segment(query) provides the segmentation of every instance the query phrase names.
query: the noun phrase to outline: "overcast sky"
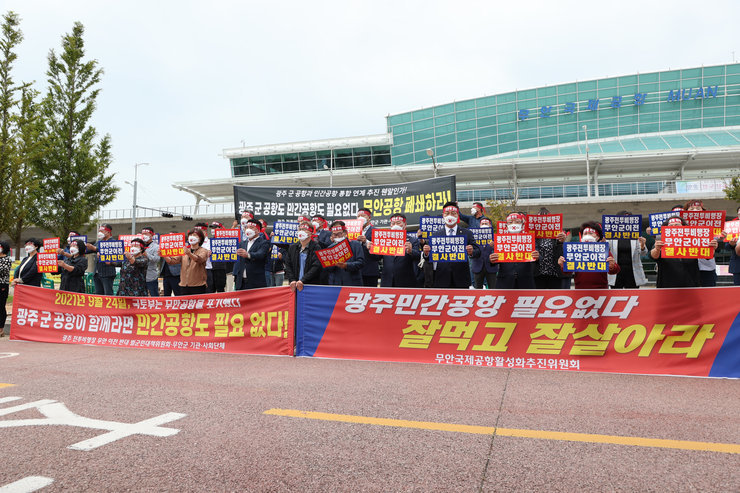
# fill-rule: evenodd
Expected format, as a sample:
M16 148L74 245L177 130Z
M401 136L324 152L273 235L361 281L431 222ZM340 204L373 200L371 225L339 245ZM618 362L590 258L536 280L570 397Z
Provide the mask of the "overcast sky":
M70 32L75 21L84 23L87 57L96 59L105 72L93 124L100 135L111 134L114 159L112 168L121 191L109 208L131 208L132 188L123 181L133 181L135 162L149 162L150 166L139 167L139 205L154 207L194 204L193 196L171 188L172 182L230 177L229 162L221 156L223 148L268 144L384 133L386 115L450 102L520 89L602 77L728 63L740 57L740 1L731 0L702 3L683 1L660 2L486 1L284 1L280 2L159 0L0 0L3 14L11 9L20 15L24 38L14 72L15 80L36 81L36 88L45 93L48 50L60 51L62 35Z

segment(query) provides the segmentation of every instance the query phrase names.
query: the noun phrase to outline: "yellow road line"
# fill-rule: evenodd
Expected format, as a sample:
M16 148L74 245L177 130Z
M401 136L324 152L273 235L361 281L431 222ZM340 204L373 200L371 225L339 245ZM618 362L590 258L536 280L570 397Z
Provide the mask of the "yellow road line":
M14 384L4 383L0 383L0 388L11 387L16 385Z
M372 425L419 429L474 434L507 436L511 437L612 444L620 445L706 451L740 454L740 445L736 444L660 439L609 435L561 432L538 430L514 429L432 422L391 419L316 412L285 409L269 409L262 414L289 417Z

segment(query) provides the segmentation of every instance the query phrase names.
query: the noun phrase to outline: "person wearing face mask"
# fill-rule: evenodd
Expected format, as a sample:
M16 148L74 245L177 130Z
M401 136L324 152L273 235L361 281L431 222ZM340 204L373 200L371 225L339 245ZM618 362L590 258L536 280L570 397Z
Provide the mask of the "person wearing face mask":
M67 236L66 245L63 249L61 248L57 249L56 254L57 252L57 260L64 260L72 256L70 253L70 248L72 244L72 237L80 235L74 231L70 231ZM83 254L87 253L86 248Z
M662 258L661 251L664 244L659 235L656 239L653 249L650 252L650 256L655 260L657 269L656 288L700 287L700 272L698 259L670 258ZM663 226L687 226L686 221L676 215L664 221ZM717 246L717 241L713 240L709 243L712 257Z
M100 295L106 295L110 296L114 295L113 288L113 284L117 273L116 272L115 264L110 262L102 262L96 260L94 279L95 289L95 294ZM97 240L95 244L87 243L87 253L95 253L98 251L96 246L98 242L110 240L112 237L112 225L102 223L97 233Z
M419 262L421 253L420 250L419 242L416 238L410 237L407 232L404 254L403 256L384 255L372 257L382 259L383 267L380 287L416 287L417 281L414 267ZM391 230L406 231L407 219L405 215L398 213L391 216L390 220Z
M490 224L490 219L485 216L485 210L483 204L479 202L474 202L470 210L470 215L460 213L460 219L468 225L468 228L475 229L481 228L480 222L483 220L487 220Z
M609 289L608 275L616 276L621 271L620 267L614 258L610 250L607 257L608 265L608 274L603 272L575 272L573 277L574 281L575 289ZM582 224L580 231L581 242L603 242L603 230L599 223L591 221ZM565 261L564 257L560 256L558 260L558 264L562 270Z
M225 292L226 288L226 279L227 273L232 271L234 266L234 262L212 262L211 277L209 281L210 283L207 291L210 293ZM209 226L210 230L210 237L215 237L215 229L223 229L223 223L213 221ZM209 249L211 247L205 247Z
M362 245L357 240L352 240L348 242L352 253L352 257L346 261L324 269L327 284L337 286L363 286L362 274L361 274L365 261ZM342 221L334 221L330 226L332 244L338 243L347 238L347 231L346 224Z
M716 266L716 262L714 256L706 259L702 258L698 259L698 262L700 274L700 287L712 287L716 286L717 279ZM687 211L705 211L706 209L703 204L703 201L699 200L694 200L687 202L684 208Z
M181 295L186 295L205 294L207 289L207 277L205 267L206 261L210 255L210 251L202 247L206 236L200 228L195 228L188 231L186 235L188 246L185 247L183 256L173 257L164 257L165 262L170 265L181 264L180 279L179 283Z
M10 244L4 241L0 241L0 337L5 336L4 328L7 317L6 304L9 293L9 280L12 261L9 255L10 251Z
M468 289L471 284L470 268L467 262L436 262L430 264L433 271L433 288L439 288ZM480 257L481 253L480 247L475 242L472 233L467 229L459 225L460 217L457 202L447 202L443 207L443 218L446 225L431 236L465 236L466 250L469 258L474 259ZM429 264L430 260L431 248L429 244L425 244L422 249L425 264Z
M321 215L317 215L312 216L311 223L314 228L316 239L321 248L325 248L329 247L332 243L331 232L328 228L328 223L325 218Z
M61 273L61 279L60 290L65 291L81 293L85 293L84 275L87 269L88 261L85 255L86 248L85 243L81 240L73 240L69 246L69 252L70 256L64 260L58 260L57 264Z
M159 263L160 259L159 252L159 245L154 239L155 232L152 227L146 227L141 229L141 236L145 246L145 254L148 260L146 276L146 284L148 295L152 297L159 297Z
M297 236L299 240L289 245L287 250L284 263L285 271L285 276L291 289L302 291L304 284L321 284L321 277L322 267L315 252L321 248L317 241L313 239L314 233L314 228L309 220L300 221Z
M495 289L496 285L496 278L499 267L499 264L491 264L488 259L493 251L493 240L483 245L479 245L481 252L481 256L472 260L471 265L474 278L474 285L475 289L483 289L485 281L488 289ZM491 228L492 226L490 219L483 217L479 223L479 228Z
M214 293L213 274L213 264L209 255L205 267L206 268L207 280L206 293ZM194 229L200 229L203 233L204 239L202 247L210 251L211 251L210 240L208 236L208 225L204 222L200 222L195 225Z
M262 234L262 227L259 221L253 219L248 222L245 231L246 240L241 242L237 251L237 261L234 266L233 273L234 278L235 290L253 289L266 287L265 266L267 259L270 254L271 246Z
M508 262L498 263L498 253L491 253L489 256L489 262L494 265L498 264L499 268L496 284L498 289L535 289L534 273L536 263L540 257L539 251L536 248L532 253L533 262ZM526 214L522 212L513 212L508 215L506 219L507 225L507 234L522 234L524 229L524 224L526 220Z
M366 208L360 208L357 214L357 218L363 222L362 232L357 239L361 244L363 249L363 253L365 257L365 263L362 270L363 285L367 287L377 287L380 275L379 264L379 256L371 256L368 249L372 242L372 234L373 230L372 219L372 214L370 210Z
M117 296L140 297L146 297L148 294L146 280L147 270L149 261L146 252L146 243L140 238L133 238L131 241L129 252L124 253L124 259L121 264L119 288Z
M34 286L41 286L43 274L38 272L36 255L42 246L42 241L35 238L29 238L25 243L24 249L27 255L22 261L20 265L15 270L12 285L22 284Z
M244 239L244 229L247 223L250 219L254 219L254 214L250 210L246 210L241 213L241 216L239 220L234 220L232 225L232 229L240 229L242 233L242 242Z

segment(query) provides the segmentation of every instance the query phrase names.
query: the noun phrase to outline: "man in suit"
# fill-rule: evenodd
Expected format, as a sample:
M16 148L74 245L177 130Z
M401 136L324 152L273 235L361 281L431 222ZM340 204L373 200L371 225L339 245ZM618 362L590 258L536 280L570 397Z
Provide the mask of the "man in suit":
M317 241L313 239L314 229L307 217L304 221L299 222L298 237L298 241L290 245L287 250L284 261L285 276L292 290L302 291L304 284L321 284L320 276L322 271L322 267L315 252L321 248Z
M266 287L265 266L267 259L271 249L270 244L261 233L262 231L262 226L260 222L251 218L247 223L244 232L246 239L240 243L240 247L237 251L237 260L233 270L235 289L240 290Z
M468 289L471 283L469 267L467 262L437 262L433 265L434 273L433 288L447 288ZM446 225L441 229L435 232L432 236L465 236L466 250L469 257L474 259L480 257L481 251L479 247L475 242L472 233L467 229L459 226L460 218L459 208L456 202L447 202L443 208L443 217ZM430 261L431 246L428 244L423 246L423 254L426 262Z
M381 287L416 287L417 283L414 267L419 262L421 253L420 252L419 241L415 238L409 238L407 233L407 240L405 246L405 252L403 256L397 256L387 255L381 256L383 264L381 283ZM390 218L391 230L406 230L407 217L402 214L395 214Z

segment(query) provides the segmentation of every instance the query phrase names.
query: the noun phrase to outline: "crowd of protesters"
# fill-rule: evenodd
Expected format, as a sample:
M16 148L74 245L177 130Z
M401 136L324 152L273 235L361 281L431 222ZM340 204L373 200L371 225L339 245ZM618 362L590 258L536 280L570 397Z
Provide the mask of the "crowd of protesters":
M161 257L154 229L147 226L132 240L122 262L96 261L93 278L96 294L126 296L173 296L225 292L228 274L232 275L235 290L287 285L300 291L307 284L343 286L480 289L569 289L572 282L576 289L635 289L648 283L642 260L651 258L657 265L656 287L712 287L717 281L714 253L725 238L725 231L709 243L711 253L705 258L664 258L661 253L664 243L659 234L651 250L646 248L646 238L605 240L602 225L588 220L578 230L579 242L605 242L608 246L606 272L569 272L564 269L563 245L572 233L560 230L553 238L538 238L527 262L502 262L491 241L477 244L469 228L493 228L493 221L486 216L483 204L474 202L469 215L461 213L456 202L448 202L443 208L443 226L429 236L463 236L468 262L437 262L432 259L430 241L419 232L415 234L407 232L403 255L379 255L371 253L374 227L370 209L359 209L357 217L362 223L361 233L348 243L351 254L347 260L323 268L316 252L349 239L347 225L341 219L330 224L320 215L298 217L297 241L291 244L273 245L267 232L268 224L248 210L231 227L241 230L235 262L212 262L210 240L223 223L198 223L185 234L187 244L182 255ZM57 251L61 290L84 293L88 255L98 252L98 243L113 239L113 227L102 223L97 233L97 241L85 243L70 231L65 247ZM40 285L43 277L37 268L37 254L43 245L40 240L31 237L24 246L27 255L13 272L13 284ZM4 310L10 284L10 245L0 241L0 331L6 315ZM740 285L740 245L735 238L722 246L730 252L729 272L735 285ZM527 217L525 212L513 211L506 218L503 233L516 235L525 233ZM696 200L672 208L676 215L665 220L664 226L686 225L679 212L705 210L702 201ZM390 230L407 231L407 217L401 213L390 217ZM630 216L629 211L619 211L616 216ZM119 276L118 290L114 293L114 280ZM542 208L538 215L550 215L549 210Z

